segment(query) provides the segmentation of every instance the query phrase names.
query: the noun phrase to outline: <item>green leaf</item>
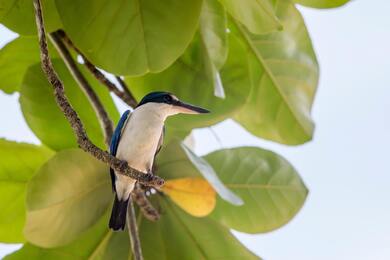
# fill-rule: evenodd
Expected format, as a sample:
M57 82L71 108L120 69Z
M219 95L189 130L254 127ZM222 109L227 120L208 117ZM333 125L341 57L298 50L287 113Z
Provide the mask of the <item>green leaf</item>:
M226 61L228 52L227 39L226 32L227 34L227 20L226 13L222 5L216 0L205 0L203 3L200 19L199 30L201 38L204 54L206 74L207 74L214 86L214 95L221 98L225 98L224 90L220 76L219 71Z
M6 260L23 260L27 259L32 260L36 259L39 260L50 260L54 259L58 260L79 259L127 259L130 250L129 246L130 244L127 232L112 232L107 228L108 218L108 214L107 214L99 220L100 221L70 244L63 247L51 248L47 249L36 246L29 243L25 244L21 249L5 257Z
M70 149L59 152L45 164L41 168L37 173L30 181L27 188L27 219L24 231L26 239L33 244L44 247L55 247L64 245L74 240L79 235L97 222L107 209L112 200L109 174L108 173L108 167L95 159L88 154L78 149Z
M150 222L142 218L140 229L140 238L143 249L144 258L147 260L158 259L260 259L248 250L235 239L228 229L209 218L198 218L190 216L176 206L169 200L165 198L160 198L159 203L162 208L162 215L159 221L155 222Z
M248 66L245 46L232 37L229 41L229 54L226 62L220 73L225 91L226 98L222 99L215 97L212 86L204 72L203 55L199 41L194 42L184 55L172 66L163 72L156 74L149 74L142 77L131 78L127 76L126 81L132 86L132 90L137 99L141 99L146 94L153 91L164 90L174 94L184 101L209 109L212 113L199 115L179 115L168 118L167 123L167 133L177 128L181 131L187 130L189 131L195 128L208 126L224 120L230 117L242 107L248 97L250 89L250 83L248 77Z
M160 176L166 180L174 179L178 179L186 177L194 177L192 178L200 177L204 178L195 167L189 160L185 152L181 147L181 142L176 138L174 138L169 142L164 143L163 147L159 153L156 159L156 173Z
M126 0L122 1L92 0L77 1L55 0L66 31L74 42L94 64L111 73L123 75L139 75L148 72L158 72L163 70L173 63L184 51L190 42L196 30L201 8L201 0L184 1L178 0L168 0L164 1L156 0Z
M200 20L199 29L204 46L205 45L210 58L214 64L217 69L221 69L225 63L227 58L228 51L227 40L227 18L226 13L222 5L216 0L204 0L201 13Z
M9 94L19 90L25 73L28 67L40 61L40 55L39 50L38 41L37 37L33 36L20 36L3 47L0 51L0 89ZM57 57L56 52L50 51L51 57Z
M181 143L181 147L185 152L188 158L192 163L215 190L219 195L222 198L226 201L234 205L238 206L243 204L242 199L235 194L226 187L215 172L213 168L209 165L207 161L200 157L199 157L188 148L185 144Z
M151 222L141 217L139 227L141 243L145 260L160 259L257 259L259 258L249 251L231 234L229 230L210 218L200 218L192 217L184 212L173 204L169 199L163 197L158 199L160 205L162 210L162 216L160 220L156 222ZM69 245L62 247L48 249L40 248L31 244L27 244L21 249L6 257L5 260L44 259L42 260L57 259L128 259L129 247L128 232L112 232L107 229L108 215L106 215L93 227Z
M20 92L20 102L23 114L30 128L43 143L55 150L77 147L76 139L72 129L65 117L57 105L53 93L53 88L42 71L40 64L35 64L28 69L25 75ZM100 147L104 147L104 139L100 124L98 120L95 112L87 98L76 82L74 80L61 60L55 59L53 61L54 66L65 86L65 92L71 103L81 119L91 140ZM107 110L113 121L117 121L119 116L115 106L107 89L103 87L88 73L83 73L97 94ZM84 72L84 68L80 67L81 71Z
M294 2L305 6L316 8L333 8L338 7L344 5L350 1L351 0L294 0Z
M33 4L31 0L0 0L0 22L13 31L19 34L24 35L36 35L36 28L35 17L34 13ZM44 18L45 26L48 32L51 32L58 29L62 26L53 0L41 0L43 7L42 7Z
M233 0L219 0L224 6L229 13L237 20L244 25L253 33L258 34L262 34L272 32L278 30L282 30L283 27L275 13L273 6L272 0L239 0L241 1Z
M238 25L236 30L232 25L232 32L246 42L250 53L250 67L252 86L251 93L246 105L236 116L237 121L253 134L268 139L282 143L292 145L304 143L312 138L314 127L310 114L313 101L318 81L319 71L315 54L303 20L295 6L287 1L277 1L276 13L285 26L283 31L260 36L252 34L242 26Z
M35 172L52 154L50 150L44 147L25 143L19 143L2 139L0 139L0 192L1 196L0 211L0 241L8 243L18 243L24 241L23 234L23 228L25 220L25 197L27 181L33 176Z
M213 167L224 184L240 196L244 200L244 205L239 207L234 206L218 198L216 207L211 214L211 217L230 228L247 233L261 233L273 230L285 224L295 216L302 206L307 196L308 191L300 177L291 165L283 158L272 152L258 148L252 147L241 147L239 148L220 150L207 155L205 158Z

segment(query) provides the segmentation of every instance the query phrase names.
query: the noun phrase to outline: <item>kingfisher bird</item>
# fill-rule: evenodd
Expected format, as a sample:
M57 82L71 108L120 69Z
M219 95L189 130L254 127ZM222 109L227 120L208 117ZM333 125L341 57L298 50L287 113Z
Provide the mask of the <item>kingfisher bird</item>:
M174 95L167 92L153 92L146 95L132 112L128 110L124 112L114 132L110 147L110 153L119 159L127 161L129 166L143 172L147 173L151 172L155 157L160 150L162 145L165 129L164 123L167 117L181 113L186 114L193 114L210 113L206 109L182 102ZM110 171L113 191L115 192L115 198L109 223L109 227L115 231L124 229L126 221L126 215L129 197L134 187L136 180L124 175L118 174L112 169Z

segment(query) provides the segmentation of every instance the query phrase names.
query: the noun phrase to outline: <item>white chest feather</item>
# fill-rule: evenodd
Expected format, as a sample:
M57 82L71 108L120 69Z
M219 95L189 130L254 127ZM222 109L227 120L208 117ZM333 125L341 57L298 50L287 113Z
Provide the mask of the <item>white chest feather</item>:
M134 111L129 117L122 133L118 147L116 157L127 162L131 167L146 173L151 170L153 165L154 157L158 147L159 141L161 137L165 120L170 108L166 106L154 103L149 103L141 106ZM123 175L117 174L115 183L116 191L119 200L126 200L129 196L134 187L135 180Z
M147 172L151 169L158 144L160 138L163 130L163 126L165 118L160 116L159 114L155 112L155 108L152 106L143 105L132 113L123 131L117 152L117 157L128 162L130 166L141 171Z

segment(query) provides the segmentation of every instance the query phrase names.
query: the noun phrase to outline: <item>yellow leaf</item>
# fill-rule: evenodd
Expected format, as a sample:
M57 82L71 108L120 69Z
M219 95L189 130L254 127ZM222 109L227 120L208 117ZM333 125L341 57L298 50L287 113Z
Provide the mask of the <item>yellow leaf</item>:
M188 213L194 216L198 217L202 217L208 215L214 209L216 202L216 192L212 187L206 180L199 178L183 178L179 179L167 180L165 184L161 190L166 194L179 206Z

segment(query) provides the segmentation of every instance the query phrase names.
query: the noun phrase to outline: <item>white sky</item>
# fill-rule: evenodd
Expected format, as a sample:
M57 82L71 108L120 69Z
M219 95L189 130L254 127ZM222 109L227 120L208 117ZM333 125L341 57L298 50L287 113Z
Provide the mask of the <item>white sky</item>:
M286 157L297 169L311 191L302 210L290 223L278 230L267 234L257 235L238 234L239 238L253 251L268 260L278 260L291 259L295 260L364 259L386 260L390 258L390 167L387 163L390 158L390 121L388 117L390 110L390 0L357 0L342 8L324 11L301 8L313 41L321 67L321 79L314 106L313 115L316 125L314 141L299 147L288 147L257 139L232 122L223 123L214 128L222 141L224 147L247 145L264 147L273 150ZM37 142L36 138L28 129L21 115L16 95L9 96L0 93L0 136L12 140ZM197 152L202 154L220 147L209 130L198 130L195 134L198 146ZM0 47L15 36L0 26ZM0 257L15 248L0 244Z

